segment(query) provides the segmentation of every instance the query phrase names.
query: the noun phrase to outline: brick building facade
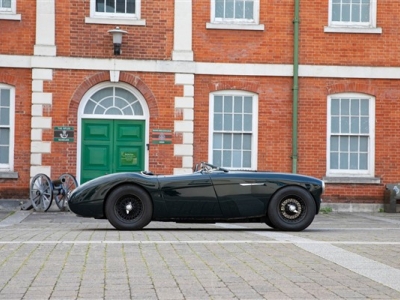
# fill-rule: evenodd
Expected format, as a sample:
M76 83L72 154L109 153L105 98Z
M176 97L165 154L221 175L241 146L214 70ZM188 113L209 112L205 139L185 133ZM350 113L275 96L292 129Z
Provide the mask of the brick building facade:
M295 172L325 179L327 187L324 200L328 203L382 204L385 184L400 180L396 160L400 143L395 129L399 124L397 102L400 98L400 78L398 30L396 14L399 8L396 1L373 0L349 3L345 1L275 0L233 0L118 1L88 0L55 1L11 0L0 5L0 199L29 199L29 181L36 173L44 173L54 179L63 173L73 173L80 182L111 172L146 169L161 174L190 172L197 161L209 161L227 168ZM117 27L127 32L123 37L120 55L114 55L112 37L108 31ZM55 138L56 128L66 128L73 138L64 140ZM298 67L298 87L293 84ZM295 5L300 4L298 17Z

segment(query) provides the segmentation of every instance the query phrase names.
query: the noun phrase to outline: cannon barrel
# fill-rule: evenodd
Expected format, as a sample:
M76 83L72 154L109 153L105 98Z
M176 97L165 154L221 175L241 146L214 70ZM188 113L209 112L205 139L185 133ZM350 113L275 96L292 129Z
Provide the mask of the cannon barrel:
M62 179L52 180L53 188L54 195L64 195L65 193L65 192L62 185L65 181L65 180L63 177Z
M55 187L58 186L62 185L63 181L59 179L55 180L53 180L52 183ZM64 181L65 183L65 180Z

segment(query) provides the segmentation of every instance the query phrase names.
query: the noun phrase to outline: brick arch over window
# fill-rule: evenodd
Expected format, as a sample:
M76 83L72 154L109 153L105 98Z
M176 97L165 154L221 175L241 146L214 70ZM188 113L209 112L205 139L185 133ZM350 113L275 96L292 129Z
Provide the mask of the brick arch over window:
M17 78L14 76L6 74L0 74L0 83L8 84L11 85L16 86L17 84Z
M260 84L255 82L244 81L238 80L226 80L228 81L223 81L213 82L209 83L209 88L210 92L213 92L223 90L239 90L251 92L259 94L260 93L259 88L260 88Z
M158 117L158 109L155 97L148 86L138 77L121 71L120 78L120 82L123 82L129 84L134 87L142 94L146 101L149 108L150 115L154 117ZM106 81L110 81L109 72L102 72L93 75L87 78L77 89L73 95L70 103L69 110L76 113L78 110L79 104L84 95L89 89L98 84ZM75 119L77 114L73 114Z
M368 84L362 83L348 82L344 82L342 83L338 83L330 85L327 88L327 95L335 94L340 93L348 93L350 92L367 94L371 95L375 95L376 93L375 89L370 85Z
M134 87L142 94L146 101L149 108L150 115L153 117L158 117L158 108L156 100L154 95L148 86L138 77L131 74L125 72L121 72L120 77L120 82L124 82L133 86Z

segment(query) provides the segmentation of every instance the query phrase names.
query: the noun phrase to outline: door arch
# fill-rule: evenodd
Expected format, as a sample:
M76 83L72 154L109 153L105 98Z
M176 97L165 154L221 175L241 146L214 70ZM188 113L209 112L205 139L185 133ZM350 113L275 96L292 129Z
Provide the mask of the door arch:
M104 82L93 87L86 92L80 102L78 110L77 147L77 176L78 182L82 183L90 179L109 173L127 171L139 171L148 168L148 151L146 146L149 142L149 111L147 103L141 93L133 87L125 83L118 83Z

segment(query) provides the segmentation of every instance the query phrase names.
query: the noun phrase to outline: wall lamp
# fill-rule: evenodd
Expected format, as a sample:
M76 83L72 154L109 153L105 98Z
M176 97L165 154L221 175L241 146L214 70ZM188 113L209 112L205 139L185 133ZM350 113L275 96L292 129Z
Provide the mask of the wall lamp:
M108 33L112 34L113 38L114 51L114 55L120 55L121 53L122 36L125 34L127 34L127 31L122 30L118 27L115 27L117 28L108 31Z

